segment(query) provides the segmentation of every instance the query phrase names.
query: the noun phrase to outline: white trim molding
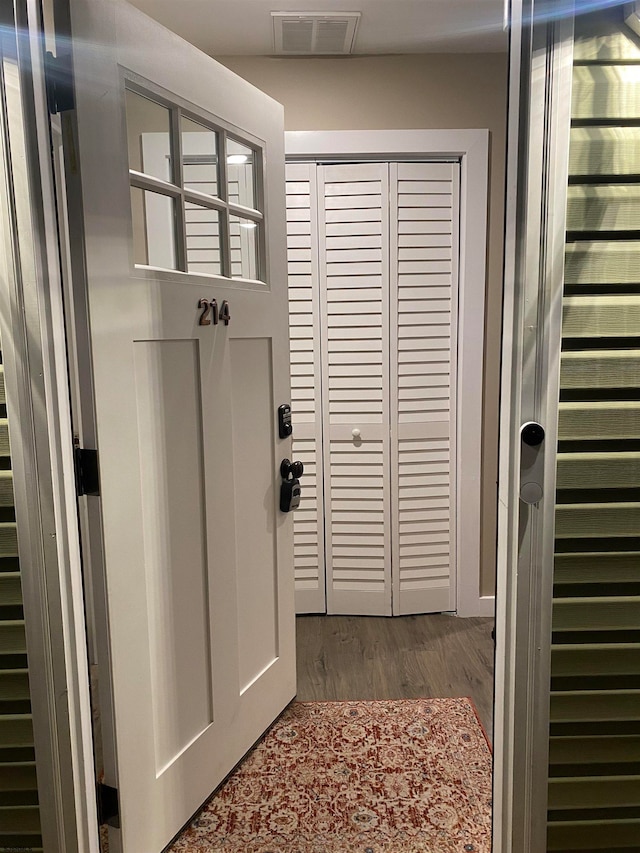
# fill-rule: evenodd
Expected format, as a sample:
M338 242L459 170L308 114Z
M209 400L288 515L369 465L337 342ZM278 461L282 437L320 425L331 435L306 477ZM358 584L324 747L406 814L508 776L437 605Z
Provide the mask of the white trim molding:
M29 669L40 821L44 850L72 853L97 853L99 848L86 635L73 454L55 186L51 158L51 136L45 83L41 2L37 0L15 0L13 25L3 27L0 128L0 329L4 359L20 565Z
M291 131L284 134L287 160L364 160L457 159L461 163L458 359L457 422L457 518L464 521L457 526L457 562L456 611L459 616L491 616L494 612L494 596L481 596L481 481L484 361L484 322L486 275L489 148L489 131L485 129L459 130L305 131Z
M562 304L573 63L573 3L569 2L561 18L548 17L548 4L535 0L511 0L510 69L504 284L499 483L495 693L494 721L493 844L494 853L544 853L547 849L547 820L552 604L557 429L562 321ZM540 421L547 433L536 464L542 475L543 494L538 504L530 505L520 500L523 472L532 470L522 466L520 428L527 421Z

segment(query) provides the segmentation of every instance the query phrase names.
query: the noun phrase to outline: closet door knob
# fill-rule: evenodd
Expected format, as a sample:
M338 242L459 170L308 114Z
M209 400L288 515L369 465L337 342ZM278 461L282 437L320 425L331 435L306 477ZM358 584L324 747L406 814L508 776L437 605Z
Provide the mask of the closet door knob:
M352 434L353 438L359 438L361 437L361 433L360 429L356 428L355 427L352 431Z

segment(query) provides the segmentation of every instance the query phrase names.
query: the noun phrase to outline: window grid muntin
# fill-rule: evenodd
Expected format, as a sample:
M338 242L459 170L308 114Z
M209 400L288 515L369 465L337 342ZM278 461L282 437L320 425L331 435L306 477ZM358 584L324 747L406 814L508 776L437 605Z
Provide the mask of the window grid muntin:
M193 111L178 104L126 77L125 88L170 110L170 133L169 146L174 184L148 174L129 169L130 186L171 197L175 200L176 240L176 270L166 270L216 279L220 276L188 272L185 203L189 202L218 211L219 215L222 278L232 281L254 281L266 285L266 239L264 223L264 174L263 169L264 151L261 146ZM183 116L215 133L217 138L218 176L218 196L198 192L184 187L183 158L181 132L181 120ZM227 143L229 138L253 151L253 190L256 209L229 202L228 195ZM256 242L256 280L231 276L231 250L229 222L230 214L256 222L257 227Z

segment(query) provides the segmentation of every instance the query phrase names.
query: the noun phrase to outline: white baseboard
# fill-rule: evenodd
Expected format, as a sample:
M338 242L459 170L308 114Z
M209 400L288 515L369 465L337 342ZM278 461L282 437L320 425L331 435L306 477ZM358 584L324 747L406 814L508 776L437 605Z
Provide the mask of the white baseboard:
M460 617L493 617L495 614L495 595L490 596L479 596L473 599L467 598L464 602L463 606L458 606L457 615Z

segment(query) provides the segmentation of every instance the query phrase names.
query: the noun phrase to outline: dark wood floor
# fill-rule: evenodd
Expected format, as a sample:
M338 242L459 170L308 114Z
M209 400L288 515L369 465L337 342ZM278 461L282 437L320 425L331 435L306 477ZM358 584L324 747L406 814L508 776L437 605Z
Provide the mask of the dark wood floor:
M473 699L488 735L492 732L494 645L491 635L494 620L487 618L462 618L441 614L391 618L305 615L297 617L298 700L339 700L469 696Z

